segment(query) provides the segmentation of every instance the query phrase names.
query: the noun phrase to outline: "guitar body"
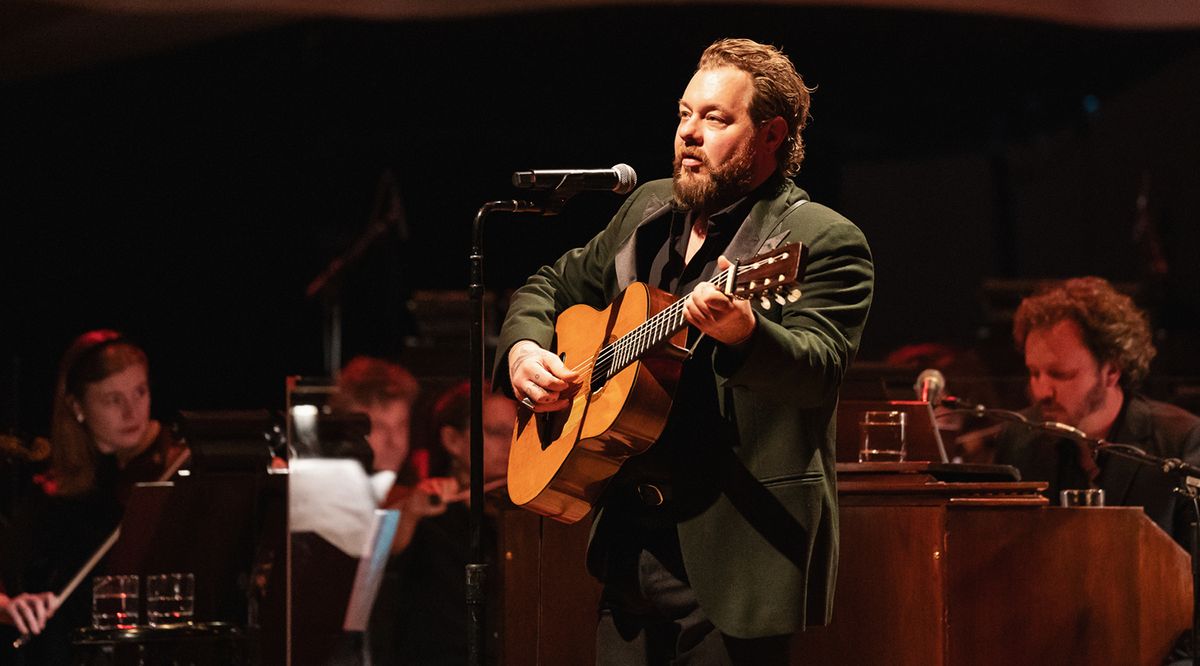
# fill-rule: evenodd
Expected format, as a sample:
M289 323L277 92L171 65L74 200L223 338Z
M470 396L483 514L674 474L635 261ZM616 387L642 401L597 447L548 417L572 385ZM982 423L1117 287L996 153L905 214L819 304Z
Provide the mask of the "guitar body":
M522 408L517 418L509 459L508 492L513 502L542 515L567 523L574 523L589 513L607 484L627 458L646 451L663 431L686 353L686 327L616 373L596 391L590 391L590 371L566 410L541 415ZM556 323L556 351L569 369L590 362L600 349L620 338L675 301L673 296L642 283L633 283L604 311L578 304L562 312Z
M647 450L663 432L685 358L686 322L682 300L642 283L633 283L603 311L579 304L562 312L556 323L556 350L567 367L580 371L580 379L567 395L570 400L569 408L541 415L525 408L519 411L509 456L508 491L513 502L537 513L570 524L588 514L610 480L626 460ZM763 297L763 308L771 308L770 295L780 304L800 299L799 288L783 293L796 278L807 249L799 243L789 243L723 269L708 282L732 298Z

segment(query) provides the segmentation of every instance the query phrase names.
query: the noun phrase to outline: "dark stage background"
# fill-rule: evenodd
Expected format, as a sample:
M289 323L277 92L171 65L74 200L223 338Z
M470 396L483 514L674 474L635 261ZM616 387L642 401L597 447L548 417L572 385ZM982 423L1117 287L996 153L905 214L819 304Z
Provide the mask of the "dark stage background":
M1 84L0 287L0 430L45 433L56 358L75 335L92 327L118 327L145 345L151 355L157 413L167 417L177 408L282 407L285 375L322 372L321 307L303 297L307 283L365 229L383 173L394 173L407 224L377 242L343 283L346 352L396 356L428 375L451 377L465 370L465 334L428 346L434 328L455 318L426 298L415 315L407 304L414 291L465 289L471 218L483 201L515 197L508 178L515 169L634 165L643 181L668 175L676 102L703 47L720 36L747 36L781 45L816 91L801 185L863 227L876 254L878 292L860 359L878 360L900 345L931 340L979 350L990 373L1019 374L1019 365L983 289L984 280L1099 275L1131 285L1155 315L1162 351L1156 373L1182 379L1198 374L1197 175L1200 171L1200 33L1095 30L1017 20L864 9L690 6L585 10L490 18L382 23L317 20L248 32L168 52L30 79L9 77ZM581 194L558 219L494 217L486 233L486 282L499 299L533 270L595 234L621 202L614 194ZM1154 235L1167 270L1150 271ZM1139 219L1138 194L1148 202Z

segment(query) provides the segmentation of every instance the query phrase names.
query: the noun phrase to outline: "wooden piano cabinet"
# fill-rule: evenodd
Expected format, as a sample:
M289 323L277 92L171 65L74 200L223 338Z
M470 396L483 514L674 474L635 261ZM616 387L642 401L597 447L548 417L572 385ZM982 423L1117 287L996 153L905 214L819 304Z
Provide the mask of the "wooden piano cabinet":
M1191 622L1190 557L1136 507L1052 508L1038 493L1046 484L1029 482L956 480L927 463L839 464L840 560L833 623L794 635L793 664L811 666L956 666L1157 665ZM505 665L592 665L599 585L584 570L588 521L566 526L518 509L502 515L501 549L505 587Z
M504 574L504 630L502 663L506 666L589 666L595 662L595 637L601 585L587 573L585 566L586 548L591 520L586 519L574 524L562 524L521 509L513 508L502 512L499 548Z
M869 474L858 470L840 475L841 551L833 624L795 635L795 664L986 665L1038 664L1157 665L1191 623L1190 557L1136 507L1052 508L1033 494L1039 483L942 483L922 474Z

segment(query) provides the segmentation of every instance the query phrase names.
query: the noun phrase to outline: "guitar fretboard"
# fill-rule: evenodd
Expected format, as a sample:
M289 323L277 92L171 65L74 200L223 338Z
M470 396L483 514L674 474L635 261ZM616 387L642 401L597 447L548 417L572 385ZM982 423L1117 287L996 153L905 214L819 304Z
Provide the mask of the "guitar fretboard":
M612 377L637 360L646 352L658 344L674 335L686 325L684 317L684 299L679 299L645 321L624 335L601 349L596 355L590 383L590 390L595 393ZM727 282L730 269L725 269L712 278L707 282L720 286Z

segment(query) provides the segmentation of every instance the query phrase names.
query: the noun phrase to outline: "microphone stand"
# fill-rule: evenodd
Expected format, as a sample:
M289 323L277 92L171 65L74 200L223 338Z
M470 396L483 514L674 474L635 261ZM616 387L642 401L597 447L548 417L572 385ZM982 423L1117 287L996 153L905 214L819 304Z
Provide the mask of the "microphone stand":
M342 353L340 279L345 270L357 262L370 246L393 226L397 228L402 241L407 240L408 233L405 213L400 201L395 178L390 170L384 172L380 179L372 212L366 228L345 251L333 258L325 268L306 287L305 296L309 299L321 295L325 319L323 338L327 374L331 378L336 378L340 369Z
M544 208L527 201L510 200L486 202L478 211L473 221L469 295L471 315L469 338L470 406L469 460L470 470L470 541L471 561L465 567L468 629L468 665L483 666L486 656L486 600L485 587L488 567L483 547L482 532L484 520L483 429L484 338L483 230L485 218L493 212L554 214Z
M1078 428L1058 422L1044 422L1032 421L1018 412L1007 410L989 408L981 404L971 404L957 398L946 396L940 403L958 413L969 413L979 417L991 417L1020 424L1030 429L1058 435L1086 444L1092 451L1093 457L1101 451L1158 468L1162 472L1175 478L1176 486L1173 491L1185 498L1192 505L1193 517L1189 547L1193 588L1193 616L1189 648L1191 662L1195 664L1200 653L1200 468L1177 458L1163 458L1151 455L1136 446L1108 442L1101 438L1091 437Z

